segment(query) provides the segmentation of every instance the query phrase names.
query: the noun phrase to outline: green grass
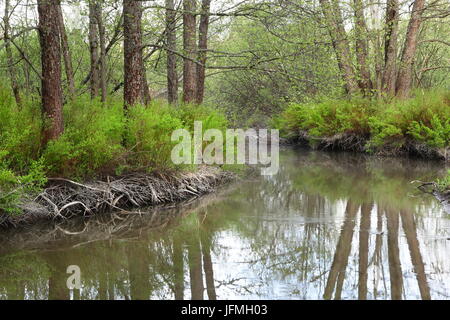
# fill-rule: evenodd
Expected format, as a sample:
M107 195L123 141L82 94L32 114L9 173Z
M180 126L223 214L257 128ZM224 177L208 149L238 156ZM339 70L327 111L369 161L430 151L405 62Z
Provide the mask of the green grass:
M450 143L450 91L432 91L427 93L416 92L413 98L405 100L393 100L388 102L357 98L350 100L326 100L319 103L301 104L292 104L279 116L274 121L275 126L280 129L282 136L289 138L296 138L301 131L307 132L310 137L328 137L342 133L354 134L368 139L367 149L376 149L393 144L400 146L409 140L420 142L435 148L441 148L448 147Z

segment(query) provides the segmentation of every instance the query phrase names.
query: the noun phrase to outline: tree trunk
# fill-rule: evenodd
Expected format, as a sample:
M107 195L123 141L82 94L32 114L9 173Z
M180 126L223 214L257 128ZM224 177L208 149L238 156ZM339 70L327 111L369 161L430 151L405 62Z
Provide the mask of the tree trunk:
M403 50L398 73L398 78L396 86L396 95L401 98L406 98L409 94L411 88L412 80L413 65L417 46L417 43L420 26L422 19L422 15L424 10L425 0L415 0L412 11L411 17L408 26L405 43Z
M10 0L5 0L5 14L3 19L4 21L4 36L6 56L8 72L11 80L11 85L17 106L21 109L22 102L17 81L16 71L14 67L14 62L11 47L9 29L10 29L9 16Z
M388 254L389 268L391 288L391 300L401 300L402 296L403 288L403 277L400 258L399 245L399 233L398 235L399 227L399 213L389 208L386 211L387 233Z
M364 36L367 32L364 15L364 9L362 0L354 0L355 29L356 40L355 47L356 53L357 63L359 74L359 86L365 95L369 94L372 89L372 83L368 66L367 56L368 56L367 38Z
M174 237L173 244L173 260L174 284L173 286L174 290L174 294L175 300L184 300L184 269L183 246L183 240L179 237Z
M403 229L406 237L411 259L413 266L422 300L431 300L430 288L427 281L425 269L425 265L420 251L420 247L417 234L417 228L414 217L414 213L401 210L400 213L402 224Z
M209 300L217 300L216 289L215 291L214 273L212 260L211 253L211 235L207 233L206 229L201 236L201 245L203 260L203 267L205 276L206 288Z
M352 200L348 200L345 212L345 219L342 226L330 271L328 276L324 293L324 299L328 300L332 299L333 293L336 287L335 300L340 299L343 281L348 263L349 256L351 252L352 240L355 224L355 218L359 208Z
M204 96L205 74L205 68L207 57L207 40L208 34L209 20L210 6L211 0L202 0L202 4L200 20L199 29L198 56L198 60L200 64L197 64L197 87L196 102L200 105L203 101Z
M61 43L62 55L63 55L65 70L68 86L69 94L71 99L75 97L75 90L74 77L73 72L72 59L67 37L62 10L60 5L57 6L58 12L58 20L60 29Z
M143 81L144 77L143 72L142 45L141 18L142 16L141 2L132 0L123 0L124 32L124 95L125 109L139 103L144 103L143 95L144 85Z
M42 76L42 104L43 116L45 124L43 131L43 143L45 144L50 140L56 139L62 134L64 130L62 110L61 70L61 60L60 39L58 17L58 8L59 4L58 0L38 0L39 27L39 31L41 50Z
M204 300L204 286L203 282L202 261L202 254L201 250L200 241L197 234L191 237L188 241L188 253L189 267L191 296L191 300Z
M328 0L319 0L325 19L336 55L338 61L338 65L344 82L347 93L351 95L357 93L359 90L354 69L352 65L349 44L342 20L342 15L337 0L331 0L331 4Z
M104 102L106 101L107 93L106 64L106 49L105 28L103 23L102 4L103 3L97 2L95 7L96 19L98 26L99 35L100 49L100 57L99 64L100 74L100 78L99 82L101 91L101 101Z
M168 102L172 104L176 104L178 99L178 82L177 63L177 59L175 54L176 50L176 14L174 0L166 0L166 21L167 43L167 76L168 98Z
M382 84L383 92L388 93L386 94L394 95L395 91L396 79L396 70L397 48L398 27L399 13L399 5L398 0L388 0L387 4L386 13L386 21L385 44L385 52L384 71L382 80Z
M184 11L183 16L183 42L185 59L184 57L183 84L183 101L187 103L195 102L196 98L196 57L196 17L195 13L196 9L196 0L183 0L183 7Z
M90 60L91 72L90 84L91 98L94 98L98 96L100 83L99 80L99 69L98 67L99 51L98 26L96 14L96 5L95 0L89 0L89 34L90 56Z
M369 250L369 243L371 211L372 211L373 205L372 203L368 204L364 202L361 207L361 214L359 236L359 264L358 291L358 300L367 300L368 265L369 266L368 258Z

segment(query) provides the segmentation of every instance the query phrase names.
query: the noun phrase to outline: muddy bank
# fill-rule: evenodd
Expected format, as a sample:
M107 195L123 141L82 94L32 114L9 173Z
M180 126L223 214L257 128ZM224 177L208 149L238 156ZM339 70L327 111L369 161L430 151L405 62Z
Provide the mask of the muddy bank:
M316 150L331 151L343 151L358 152L387 157L405 156L416 157L426 159L450 162L450 147L440 148L435 148L414 140L396 141L381 147L370 149L368 146L370 136L361 136L349 133L336 134L330 137L315 137L310 135L305 131L300 131L297 136L289 139L279 140L290 145L297 145L310 147Z
M216 187L230 181L236 177L233 173L228 172L216 167L202 166L195 172L168 174L152 174L136 173L118 177L108 177L106 181L97 181L86 183L80 183L65 179L51 179L48 187L32 201L25 202L19 206L24 213L18 215L0 214L0 228L13 228L28 225L47 220L64 220L75 217L84 216L89 216L109 211L125 210L130 208L156 206L188 200L214 191Z

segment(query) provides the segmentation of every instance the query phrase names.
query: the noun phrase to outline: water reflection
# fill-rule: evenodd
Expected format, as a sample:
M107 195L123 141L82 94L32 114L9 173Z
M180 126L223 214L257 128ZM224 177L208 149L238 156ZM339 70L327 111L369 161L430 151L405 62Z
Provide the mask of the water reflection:
M57 226L48 224L17 232L1 231L0 236L0 299L227 299L231 298L304 299L448 299L450 292L450 270L449 247L450 221L438 202L430 196L417 193L409 182L414 179L431 180L446 170L441 164L419 161L369 158L352 155L287 150L282 153L280 170L277 176L252 178L184 206L138 214L116 214L78 221L71 220ZM66 285L68 265L78 265L82 273L82 289L70 291Z

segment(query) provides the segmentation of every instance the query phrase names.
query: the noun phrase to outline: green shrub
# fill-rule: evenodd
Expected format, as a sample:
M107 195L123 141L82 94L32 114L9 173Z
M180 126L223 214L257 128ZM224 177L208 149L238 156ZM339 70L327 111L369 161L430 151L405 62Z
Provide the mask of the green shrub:
M28 174L20 176L16 175L13 171L7 168L0 166L0 213L3 212L15 214L20 212L18 206L22 200L34 195L41 191L47 181L45 174L45 167L42 160L32 161Z
M39 106L27 100L23 101L23 108L19 110L9 90L0 86L0 158L2 162L7 163L14 170L20 172L24 172L30 164L30 161L37 158L40 150L40 138L41 128L40 121Z
M104 104L97 99L93 100L87 95L78 97L64 106L64 133L56 140L51 141L42 149L41 144L41 134L42 120L39 102L25 101L21 109L16 106L10 90L0 87L0 210L11 213L18 212L17 205L26 195L36 193L45 185L47 176L57 176L81 180L94 178L99 175L115 173L120 174L126 171L144 170L148 171L174 169L175 167L171 160L171 152L175 142L171 142L172 132L177 129L185 128L192 132L195 121L202 121L203 130L214 128L224 131L228 125L225 116L214 109L206 106L185 105L171 106L164 102L154 101L148 107L138 106L130 108L127 119L124 115L122 99L112 99Z
M130 160L133 166L139 169L144 168L147 170L156 170L173 167L170 156L174 144L171 140L171 135L174 130L184 127L183 122L175 114L174 110L170 106L157 102L152 102L148 107L136 106L130 110L129 115L130 116L128 124L129 129L127 141L131 149Z
M450 190L450 170L448 170L446 177L437 180L437 184L440 191Z
M373 113L374 107L370 101L361 99L355 99L351 100L343 100L339 101L327 100L319 103L297 104L291 104L276 121L276 126L282 130L282 134L288 132L303 130L308 132L311 136L322 137L330 136L341 133L350 132L361 134L366 134L369 130L368 120L367 116Z
M395 145L400 146L408 140L414 140L428 145L432 147L445 147L450 145L450 93L434 91L426 93L416 92L414 98L403 100L394 100L389 102L375 101L360 98L349 100L335 101L327 100L321 103L299 104L292 104L278 117L274 121L275 126L281 130L282 137L296 137L300 131L306 131L310 136L323 137L328 137L341 133L350 133L369 138L368 146L377 148L386 145Z
M46 164L49 168L49 175L55 175L76 178L82 178L94 175L100 169L104 169L113 165L115 159L118 159L124 150L122 144L124 125L124 118L121 104L117 103L108 104L107 108L97 100L92 101L87 97L83 97L72 102L64 107L65 130L61 137L57 140L49 142L43 154Z
M395 100L388 104L380 104L379 109L375 116L370 119L371 131L371 144L377 146L381 146L394 140L401 143L409 139L415 140L426 144L432 147L444 147L449 145L450 141L450 101L447 93L439 92L430 92L425 94L417 92L413 98L405 100Z

